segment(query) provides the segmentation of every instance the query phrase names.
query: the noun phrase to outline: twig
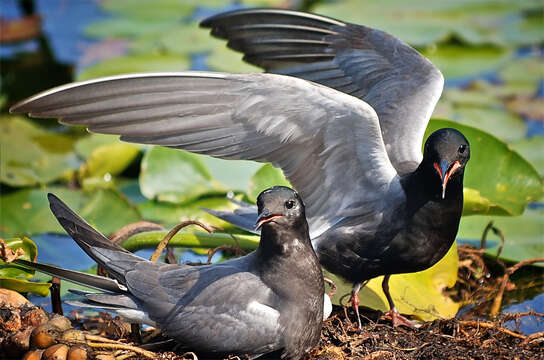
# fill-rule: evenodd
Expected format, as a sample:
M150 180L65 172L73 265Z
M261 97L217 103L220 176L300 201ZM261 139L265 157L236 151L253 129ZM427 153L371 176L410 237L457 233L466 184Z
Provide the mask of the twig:
M506 269L500 286L499 291L494 300L490 308L489 314L492 316L496 316L499 312L503 297L504 291L511 275L520 268L524 266L530 265L537 262L544 262L544 258L533 258L531 259L527 259L517 263L510 267Z
M152 222L146 221L139 221L137 222L131 223L122 227L109 237L110 241L116 244L120 244L125 240L134 235L143 232L157 230L166 230L162 225ZM99 263L97 269L97 274L103 276L107 276L107 272Z
M22 248L19 248L14 251L7 246L7 245L1 237L0 240L0 260L2 260L7 263L10 263L15 260L26 253L25 252Z
M148 231L161 230L167 230L161 225L153 222L145 221L139 221L127 225L123 227L118 230L112 235L108 238L114 243L119 244L133 235L139 233Z
M155 359L156 355L155 353L142 349L138 347L126 344L118 343L101 343L87 342L86 345L93 348L117 349L132 351L136 353L144 356L151 359Z
M495 324L487 322L473 321L459 321L459 324L463 326L468 326L480 328L490 329L494 329L498 331L503 332L514 337L515 337L522 339L527 338L523 335L514 332L508 329L501 327L495 325Z
M539 332L535 333L528 335L522 343L524 345L526 345L539 339L541 339L541 341L544 341L544 331Z
M150 262L155 262L163 251L173 236L183 228L189 225L198 225L209 233L213 233L213 229L202 223L198 221L194 220L189 220L180 223L173 228L168 233L159 244L154 252L150 258Z
M50 288L51 300L52 308L53 312L59 315L63 315L63 311L61 297L61 280L57 277L52 277L51 281L49 282L52 284Z
M486 247L486 243L487 235L489 231L493 226L493 220L491 220L486 226L482 234L481 240L480 243L480 249L485 249Z
M182 353L182 357L185 358L186 354L187 355L193 356L192 357L193 360L198 360L198 359L197 355L193 352L187 352L183 354Z
M414 351L419 350L424 347L428 345L430 345L430 343L426 342L428 343L424 343L419 346L411 348L400 348L393 345L388 345L392 348L396 350L403 351Z
M323 279L325 283L329 284L330 288L331 288L327 295L332 298L336 292L337 291L337 287L333 281L331 279L324 277Z

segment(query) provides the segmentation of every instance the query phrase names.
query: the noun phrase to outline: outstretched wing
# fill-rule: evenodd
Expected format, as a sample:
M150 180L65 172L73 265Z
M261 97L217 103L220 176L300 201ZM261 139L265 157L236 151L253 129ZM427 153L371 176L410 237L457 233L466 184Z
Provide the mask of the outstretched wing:
M270 74L237 74L183 72L135 74L105 78L62 86L36 95L15 105L11 112L27 112L34 117L59 117L64 124L87 126L91 132L121 135L121 140L167 146L228 159L246 159L272 163L280 168L306 201L309 222L313 228L326 226L341 217L373 210L385 190L396 174L387 156L381 135L378 119L373 109L363 101L333 89L292 77Z
M399 173L411 172L421 161L421 145L426 126L443 89L443 76L435 66L415 50L406 44L386 33L372 28L346 23L319 15L279 9L248 9L223 13L204 20L200 26L211 28L214 36L228 40L229 47L245 54L244 60L271 72L293 76L316 82L362 99L374 108L379 118L382 134L390 160Z

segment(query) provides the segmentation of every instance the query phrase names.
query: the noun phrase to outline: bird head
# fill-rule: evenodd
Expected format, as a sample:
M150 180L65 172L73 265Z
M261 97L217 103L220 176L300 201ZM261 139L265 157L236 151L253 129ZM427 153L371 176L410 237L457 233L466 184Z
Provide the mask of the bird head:
M445 198L447 183L457 176L462 176L465 167L470 157L470 146L468 141L464 135L456 129L448 128L443 128L432 133L428 138L425 144L424 151L424 157L423 162L428 166L432 166L440 182L442 190L442 199Z
M258 214L258 218L255 225L257 229L268 226L272 227L283 226L297 226L300 222L305 220L305 209L303 201L295 191L287 187L281 186L275 186L261 192L257 198Z

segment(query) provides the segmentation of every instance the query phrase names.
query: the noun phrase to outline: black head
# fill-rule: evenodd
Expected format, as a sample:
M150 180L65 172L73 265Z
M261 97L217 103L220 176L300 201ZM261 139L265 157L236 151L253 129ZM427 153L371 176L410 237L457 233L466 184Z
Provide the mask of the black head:
M443 128L432 133L428 138L424 147L424 155L423 163L427 166L431 166L434 168L442 187L442 198L445 197L447 183L453 178L463 175L465 167L470 157L470 146L468 141L464 135L456 129L448 128Z
M275 186L261 192L257 198L258 214L258 219L256 225L256 229L263 227L273 227L278 226L282 227L289 226L296 226L305 221L305 207L303 202L299 195L293 190L287 187L281 186Z

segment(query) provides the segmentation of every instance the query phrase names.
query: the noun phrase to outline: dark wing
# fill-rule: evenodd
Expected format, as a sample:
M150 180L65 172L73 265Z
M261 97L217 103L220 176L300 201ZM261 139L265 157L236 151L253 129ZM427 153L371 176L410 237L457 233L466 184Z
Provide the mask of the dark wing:
M381 135L378 119L373 109L363 101L335 90L296 78L272 74L234 74L186 72L182 73L153 73L118 76L71 84L46 91L19 103L12 108L12 112L26 112L35 117L60 117L63 124L84 125L94 132L121 135L121 140L167 146L229 159L246 159L272 163L281 168L308 205L306 213L312 230L326 228L341 217L371 211L383 198L382 194L397 175L387 156Z
M383 137L390 160L399 173L411 171L422 161L421 146L425 129L443 88L443 76L433 64L408 45L384 32L363 26L346 23L322 16L289 10L271 9L248 9L223 13L204 20L200 26L211 28L214 36L228 40L229 47L245 54L244 60L271 72L293 76L316 82L362 99L374 108L379 118Z

